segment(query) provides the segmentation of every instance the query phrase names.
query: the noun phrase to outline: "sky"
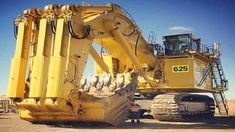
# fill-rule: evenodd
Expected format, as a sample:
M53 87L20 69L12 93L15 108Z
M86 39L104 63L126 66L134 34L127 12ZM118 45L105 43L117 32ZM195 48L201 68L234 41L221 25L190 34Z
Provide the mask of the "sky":
M154 31L157 35L157 39L158 43L162 43L162 36L166 35L175 30L182 31L189 31L201 38L203 44L210 45L214 42L221 42L221 52L222 54L221 59L225 74L229 82L229 90L224 93L228 99L235 99L235 27L235 0L144 0L115 0L83 0L86 2L93 4L97 4L116 3L128 11L134 19L142 31L143 36L147 39L149 32ZM6 93L10 67L11 58L13 57L15 49L15 39L13 33L13 19L24 10L28 8L41 8L49 4L80 4L83 2L79 0L5 0L1 0L0 17L0 90L0 94ZM89 73L93 68L91 60L89 61L86 72Z

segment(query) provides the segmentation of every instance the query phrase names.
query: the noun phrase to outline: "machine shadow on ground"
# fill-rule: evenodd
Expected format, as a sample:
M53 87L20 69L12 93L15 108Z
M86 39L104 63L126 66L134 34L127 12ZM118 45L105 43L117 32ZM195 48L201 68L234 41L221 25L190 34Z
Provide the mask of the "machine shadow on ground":
M64 124L49 125L47 126L54 127L66 128L89 129L235 129L235 116L232 116L228 117L215 117L214 119L205 121L183 122L160 122L153 119L141 119L142 122L139 124L135 124L133 125L128 121L119 126L115 127L110 125L104 124L89 123L87 124L70 123Z

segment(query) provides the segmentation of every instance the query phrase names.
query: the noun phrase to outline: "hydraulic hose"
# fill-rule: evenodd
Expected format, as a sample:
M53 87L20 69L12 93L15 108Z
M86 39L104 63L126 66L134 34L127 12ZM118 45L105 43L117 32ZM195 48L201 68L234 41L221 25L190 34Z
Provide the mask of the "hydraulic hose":
M137 56L137 49L139 37L139 35L138 35L135 46L135 56Z
M13 23L14 35L15 39L17 39L18 31L18 27L15 22L14 20Z
M79 37L74 31L72 25L72 21L70 20L68 20L68 29L72 37L76 39L84 39L88 37L90 33L91 28L90 27L89 25L84 28L83 30L84 34L83 33L82 37Z
M55 35L56 30L55 19L51 19L51 30L54 35Z
M131 36L133 33L134 35L134 33L136 29L132 29L134 30L132 32L128 34L122 33L124 36Z

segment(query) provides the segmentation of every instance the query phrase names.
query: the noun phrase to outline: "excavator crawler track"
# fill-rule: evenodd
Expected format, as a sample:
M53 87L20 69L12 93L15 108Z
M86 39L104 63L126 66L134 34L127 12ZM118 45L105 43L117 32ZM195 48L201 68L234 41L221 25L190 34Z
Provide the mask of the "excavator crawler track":
M164 94L156 96L153 101L153 103L151 106L151 110L153 115L155 119L163 121L187 121L194 120L209 119L213 117L214 116L215 106L213 99L205 95L201 95L182 93L167 93L169 94ZM191 105L183 103L185 102L200 103L204 103L205 105L204 110L196 111L195 110L191 111L187 109L188 105Z

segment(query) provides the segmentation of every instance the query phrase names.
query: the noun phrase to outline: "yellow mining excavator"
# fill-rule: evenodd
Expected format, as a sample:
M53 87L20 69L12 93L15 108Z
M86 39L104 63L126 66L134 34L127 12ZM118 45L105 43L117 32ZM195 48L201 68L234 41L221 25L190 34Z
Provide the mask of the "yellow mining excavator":
M214 44L213 52L201 44L199 39L193 37L192 34L181 34L164 37L164 46L154 43L147 42L143 37L140 30L135 22L125 10L116 4L96 5L87 5L49 5L43 8L34 8L25 10L23 13L17 16L14 23L15 27L16 47L15 54L12 60L7 96L13 100L19 109L20 117L25 120L32 122L104 122L114 125L118 125L128 119L128 108L134 97L142 106L144 111L150 111L155 118L164 120L181 119L195 115L213 115L215 107L213 99L204 95L188 94L194 92L211 92L222 97L223 104L226 106L223 91L227 89L227 82L224 76L219 57L218 43ZM95 72L93 76L85 78L83 74L89 55L95 60ZM94 46L96 42L103 50L99 53Z

